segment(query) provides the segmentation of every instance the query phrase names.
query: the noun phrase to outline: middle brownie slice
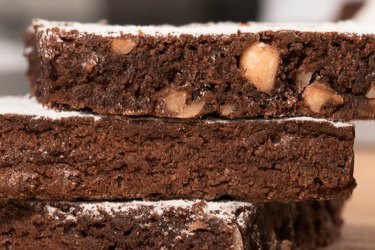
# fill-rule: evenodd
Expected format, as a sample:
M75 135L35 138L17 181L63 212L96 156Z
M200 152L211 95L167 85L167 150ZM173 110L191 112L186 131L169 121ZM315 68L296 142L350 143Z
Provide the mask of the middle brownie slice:
M354 128L350 124L310 118L258 119L219 120L215 119L197 120L181 120L154 118L131 118L116 116L97 116L75 112L59 112L45 109L33 99L26 97L2 97L0 101L0 198L36 198L40 200L68 200L83 199L87 200L104 199L108 200L125 199L172 199L181 198L214 200L222 198L249 201L294 201L310 199L327 199L349 196L355 184L353 177L353 152Z

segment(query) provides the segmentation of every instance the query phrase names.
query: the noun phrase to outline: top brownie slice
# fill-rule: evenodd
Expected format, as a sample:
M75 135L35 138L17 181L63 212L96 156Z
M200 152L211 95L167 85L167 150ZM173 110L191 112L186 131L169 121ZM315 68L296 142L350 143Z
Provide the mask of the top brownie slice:
M86 109L102 114L137 115L148 115L164 117L197 118L204 116L218 116L230 118L247 117L315 116L336 120L375 119L375 28L368 26L360 26L350 22L315 25L277 25L254 23L237 24L233 23L197 24L177 27L173 26L111 26L99 24L84 24L64 22L52 22L35 19L25 34L26 53L30 63L28 72L34 94L43 105L60 109Z

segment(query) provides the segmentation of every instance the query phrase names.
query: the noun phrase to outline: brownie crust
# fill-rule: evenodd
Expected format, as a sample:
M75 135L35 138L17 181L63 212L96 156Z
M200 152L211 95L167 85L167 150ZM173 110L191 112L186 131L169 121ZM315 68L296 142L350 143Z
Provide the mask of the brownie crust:
M355 184L353 176L353 154L354 126L344 123L336 123L308 118L263 120L189 120L145 118L132 118L113 116L106 117L80 116L76 116L54 119L33 116L4 114L0 115L0 197L4 198L53 200L98 199L110 200L119 199L158 199L191 198L214 200L223 197L246 201L295 201L309 199L329 199L350 194Z
M50 107L60 109L88 109L100 114L138 115L147 115L164 117L193 118L208 116L232 118L248 117L313 116L338 120L375 119L375 62L375 48L374 35L361 35L332 32L305 32L289 30L252 33L240 32L228 35L214 35L204 34L197 36L186 34L153 36L145 34L123 34L117 37L79 32L78 30L66 30L60 26L43 29L37 21L26 33L25 42L28 49L29 69L28 73L32 86L32 91L41 103ZM272 61L270 72L264 72L261 63ZM252 65L256 68L255 73L247 69Z
M134 206L125 203L48 203L13 201L0 203L0 244L6 249L114 249L118 248L125 249L242 249L312 249L332 243L340 234L342 201L334 200L332 201L309 201L285 204L278 203L234 205L238 202L228 202L229 205L218 206L224 202L210 202L198 201L192 202L187 206L161 206L159 202L139 203ZM224 206L233 206L229 211L222 211ZM217 206L217 210L210 210L209 206Z

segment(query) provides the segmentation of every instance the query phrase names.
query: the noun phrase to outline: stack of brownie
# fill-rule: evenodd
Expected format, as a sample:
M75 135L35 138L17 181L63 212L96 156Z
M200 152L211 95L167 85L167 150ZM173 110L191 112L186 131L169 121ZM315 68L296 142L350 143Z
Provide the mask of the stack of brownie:
M28 75L32 85L32 97L0 97L0 197L0 244L6 249L77 249L286 249L310 249L329 244L339 236L342 221L340 215L343 204L355 186L353 175L354 156L353 152L354 126L346 122L352 119L375 119L375 51L374 30L347 22L334 24L281 26L250 23L195 24L184 26L115 26L48 21L36 19L25 33L26 55L29 61Z

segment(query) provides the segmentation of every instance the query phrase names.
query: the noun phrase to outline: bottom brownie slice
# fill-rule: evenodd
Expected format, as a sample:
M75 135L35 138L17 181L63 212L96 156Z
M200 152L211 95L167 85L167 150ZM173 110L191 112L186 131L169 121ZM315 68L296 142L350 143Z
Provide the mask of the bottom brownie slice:
M171 200L154 202L137 201L129 202L61 202L49 203L18 201L12 201L2 202L0 208L0 244L5 249L297 249L310 249L329 244L339 236L340 228L342 222L340 215L343 204L342 200L320 201L309 201L294 203L264 203L254 204L242 202L210 202L200 201Z

